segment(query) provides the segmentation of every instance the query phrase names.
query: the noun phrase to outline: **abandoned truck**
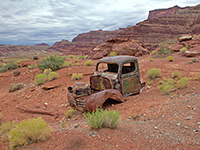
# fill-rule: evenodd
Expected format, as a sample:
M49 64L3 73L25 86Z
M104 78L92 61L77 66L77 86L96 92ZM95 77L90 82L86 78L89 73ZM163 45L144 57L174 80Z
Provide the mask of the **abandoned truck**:
M103 107L103 105L109 98L118 102L125 102L124 98L131 95L140 93L141 89L144 87L145 83L140 81L140 72L137 58L133 56L114 56L112 57L105 57L101 59L97 62L96 67L94 74L90 78L90 85L86 84L82 82L76 82L73 86L68 88L68 93L67 97L68 99L68 103L72 106L76 107L80 111L95 111L96 108Z

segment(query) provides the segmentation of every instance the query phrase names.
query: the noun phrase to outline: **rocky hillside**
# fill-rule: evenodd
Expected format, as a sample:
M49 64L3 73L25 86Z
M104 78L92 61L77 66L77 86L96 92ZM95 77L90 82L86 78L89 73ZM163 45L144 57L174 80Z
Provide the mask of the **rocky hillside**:
M127 28L119 33L116 37L119 38L123 38L136 39L144 43L144 44L148 49L153 50L157 45L159 43L168 39L175 39L180 36L184 34L195 34L200 33L200 5L196 5L198 6L181 8L177 6L167 9L159 9L151 11L149 13L148 19L142 22L141 22L134 26Z

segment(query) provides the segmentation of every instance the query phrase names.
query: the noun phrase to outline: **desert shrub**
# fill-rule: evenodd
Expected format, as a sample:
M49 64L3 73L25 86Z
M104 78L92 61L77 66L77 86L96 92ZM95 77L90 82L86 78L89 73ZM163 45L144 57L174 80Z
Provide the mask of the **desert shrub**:
M5 72L8 70L12 70L18 68L18 64L14 62L10 62L10 63L5 65L0 69L0 73Z
M172 74L172 78L177 79L179 79L181 76L181 72L177 71L174 71Z
M34 82L36 85L40 85L45 83L47 79L47 75L45 74L39 74L35 76L35 78Z
M28 65L28 69L33 69L37 67L37 65Z
M78 80L82 79L83 75L84 74L78 73L73 73L72 76L73 81L74 80Z
M9 136L10 130L14 128L16 125L17 124L13 121L14 122L8 122L2 123L0 127L1 131L0 134L1 132L1 137L3 141L8 141L9 140Z
M52 69L48 68L49 69L46 69L42 72L47 75L51 73L52 71Z
M117 53L115 51L111 51L110 54L110 56L117 56Z
M150 62L153 62L154 59L151 57L149 59Z
M61 56L54 55L50 56L47 56L46 59L42 60L42 61L38 66L39 69L43 71L43 70L48 69L50 69L48 68L52 69L52 71L58 70L60 69L62 64L64 63L65 57Z
M77 67L78 66L82 65L80 63L76 63Z
M182 89L187 87L188 85L189 79L186 77L182 77L182 79L181 77L179 81L178 79L177 85L176 85L178 89Z
M33 56L32 60L33 59L34 60L38 60L38 56Z
M75 58L75 55L68 55L68 58Z
M149 69L147 72L148 78L151 80L157 78L159 78L161 75L161 70L160 69L152 68L153 69Z
M200 72L198 72L199 73L196 73L195 77L194 75L194 80L200 80Z
M66 68L67 67L72 66L72 62L70 61L65 61L61 66L62 68Z
M9 136L10 145L10 149L13 149L18 146L28 145L32 143L37 143L37 142L46 140L50 135L53 130L48 124L46 121L45 121L40 117L38 118L31 118L27 120L23 120L22 122L17 125L16 126L15 128L11 129Z
M136 115L135 117L135 114L131 114L131 118L134 119L135 119Z
M91 60L88 60L85 62L85 66L91 66L95 63Z
M105 116L103 124L103 127L113 128L111 129L116 128L117 125L119 121L120 117L120 112L118 111L113 111L107 110L109 111L105 111Z
M180 49L180 52L183 53L187 51L187 49L188 48L184 47Z
M170 50L167 44L165 43L160 43L159 45L159 49L152 51L151 54L152 57L162 57L166 56L170 54Z
M87 58L87 56L79 56L78 59L82 60Z
M12 84L9 88L9 92L13 92L21 89L25 86L21 83L15 83L17 84Z
M192 63L197 63L199 61L197 59L193 58L192 61Z
M56 72L51 72L49 73L47 79L48 77L48 80L52 81L53 80L59 78L59 74Z
M94 110L91 114L90 112L84 114L84 115L89 126L91 126L91 128L96 129L98 129L102 127L104 121L105 115L105 113L103 109L98 110L97 108L95 113Z
M2 115L0 112L0 120L1 120L3 116Z
M15 70L14 69L13 74L15 77L18 76L21 72L19 70Z
M71 118L74 112L74 109L71 108L65 112L65 117L66 119Z
M174 90L175 85L173 79L169 79L168 81L164 80L159 87L159 90L164 94L168 94Z
M169 62L173 62L173 56L168 56L167 59Z
M78 63L80 61L77 59L73 61L76 63Z

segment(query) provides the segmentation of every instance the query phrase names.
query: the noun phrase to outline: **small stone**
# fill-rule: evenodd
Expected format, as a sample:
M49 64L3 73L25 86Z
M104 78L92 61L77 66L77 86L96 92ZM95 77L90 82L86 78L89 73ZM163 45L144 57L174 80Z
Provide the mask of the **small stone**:
M191 108L191 106L189 105L186 107Z
M160 116L163 118L166 116L164 115Z
M155 126L154 129L158 130L157 129L159 128Z
M182 124L178 123L175 125L179 126Z
M192 116L189 116L184 119L186 120L192 120L193 119Z
M94 137L97 135L95 134L90 135L93 137Z
M200 126L200 122L199 122L196 124Z
M193 108L193 110L196 110L196 108Z
M185 129L190 129L186 126L184 126Z
M113 108L114 104L112 104L112 106Z
M174 99L174 96L171 96L171 99Z
M49 103L45 103L43 104L47 106L48 104Z
M137 139L133 138L131 139L135 141Z

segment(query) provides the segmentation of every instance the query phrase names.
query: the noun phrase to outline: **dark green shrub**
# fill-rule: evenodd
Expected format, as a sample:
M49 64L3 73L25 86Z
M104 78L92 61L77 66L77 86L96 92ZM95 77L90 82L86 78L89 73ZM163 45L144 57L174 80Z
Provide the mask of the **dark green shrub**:
M164 80L159 87L159 90L164 94L168 94L173 91L175 86L174 83L173 79L169 79L168 81Z
M48 124L46 121L45 121L40 117L38 118L34 118L26 120L24 120L15 127L16 128L11 129L10 134L9 132L10 149L13 149L18 146L28 145L32 143L35 143L46 140L50 135L53 130Z
M35 80L34 81L36 85L40 85L45 83L47 79L47 75L43 74L39 74L35 76Z
M184 77L180 78L180 79L177 83L177 85L176 85L178 89L182 89L187 87L188 85L189 79L185 77Z
M15 77L19 75L20 75L21 72L19 70L15 70L14 69L13 74Z
M42 61L38 66L39 69L43 71L43 70L48 69L50 69L48 68L52 69L52 71L58 70L60 69L62 64L64 63L65 57L61 56L54 55L50 56L47 56L45 60L42 60Z
M21 83L16 83L18 84L12 84L9 88L9 92L13 92L21 89L25 86Z
M47 79L51 81L56 79L59 78L59 74L56 72L52 72L50 73L49 73L47 78L49 78Z
M161 70L160 69L152 68L153 69L149 69L147 72L148 78L151 80L157 78L159 78L161 75Z
M91 66L95 63L91 60L88 60L85 62L85 66Z

